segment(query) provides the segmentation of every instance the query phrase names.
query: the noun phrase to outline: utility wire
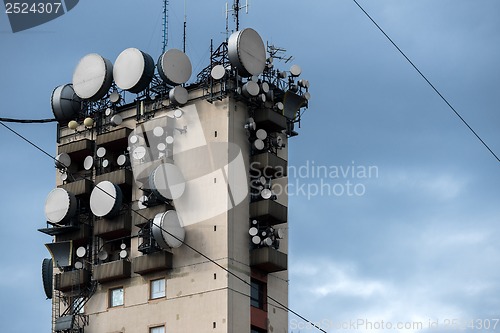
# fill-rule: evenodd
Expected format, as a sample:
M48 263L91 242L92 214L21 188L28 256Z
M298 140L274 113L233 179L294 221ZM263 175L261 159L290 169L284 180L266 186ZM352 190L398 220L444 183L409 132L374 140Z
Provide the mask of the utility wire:
M184 245L207 260L211 262L229 274L233 276L247 285L254 289L250 283L233 272L223 266L203 253L163 228L159 225L151 223L156 226L161 230L182 243ZM327 332L313 322L301 315L273 297L267 294L267 298L283 308L284 309L290 312L306 322L312 326L322 332L327 333ZM58 161L48 153L34 143L27 139L23 136L17 132L1 122L0 123L2 125L19 137L55 161ZM98 184L94 184L94 188L97 188L112 198L116 200L116 197L110 193L98 186ZM151 220L136 210L130 207L131 211L143 218L147 221ZM264 293L260 292L262 294Z
M467 127L486 148L495 158L500 163L500 159L486 143L477 133L466 121L444 96L440 92L430 81L418 68L409 58L398 46L388 35L376 22L358 2L357 0L352 0L371 21L382 33L392 44L410 64L430 86L455 114Z
M55 122L58 120L54 119L23 119L5 118L1 118L0 116L0 121L4 122L21 123L46 123Z

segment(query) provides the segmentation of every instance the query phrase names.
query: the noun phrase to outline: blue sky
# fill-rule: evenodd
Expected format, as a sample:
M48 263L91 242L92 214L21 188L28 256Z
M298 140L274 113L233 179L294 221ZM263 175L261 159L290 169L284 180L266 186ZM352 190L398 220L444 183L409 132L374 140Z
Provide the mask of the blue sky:
M285 49L303 69L303 77L310 81L312 98L297 137L290 142L290 165L297 167L310 164L329 167L376 167L378 172L370 177L327 177L289 178L311 189L323 183L340 190L348 181L364 190L363 195L292 193L289 206L290 270L290 307L313 321L326 324L361 319L397 322L439 320L439 327L431 332L444 331L446 319L498 319L500 304L500 245L499 164L354 4L351 0L319 1L251 0L250 14L241 17L241 26L255 28L265 39ZM358 0L498 155L500 152L500 61L500 3L495 0ZM122 50L135 46L157 58L161 52L161 1L86 0L62 17L34 29L12 34L5 14L0 12L0 116L18 118L51 118L50 95L55 86L69 82L79 58L94 51L113 61ZM50 301L45 301L40 274L41 260L49 255L43 245L51 239L35 230L45 225L43 210L45 198L54 185L56 172L49 158L0 127L1 166L0 217L3 239L0 243L0 332L50 331ZM187 54L191 57L194 74L207 65L211 37L217 45L225 38L224 1L187 0L188 28ZM55 153L55 124L11 126L51 154ZM170 47L182 48L183 1L170 1Z

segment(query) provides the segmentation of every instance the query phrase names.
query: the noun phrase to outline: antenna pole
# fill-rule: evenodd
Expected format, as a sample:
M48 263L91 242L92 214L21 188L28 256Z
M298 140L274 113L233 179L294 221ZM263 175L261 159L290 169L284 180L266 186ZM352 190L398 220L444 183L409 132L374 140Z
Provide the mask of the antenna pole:
M186 0L184 0L184 15L183 38L183 51L185 54L186 50L186 46L187 32L187 22L186 5Z
M168 9L169 1L167 0L163 0L163 36L162 47L162 51L165 52L168 44Z
M239 13L240 9L239 0L235 0L234 3L233 9L234 11L235 21L236 27L236 31L239 31Z

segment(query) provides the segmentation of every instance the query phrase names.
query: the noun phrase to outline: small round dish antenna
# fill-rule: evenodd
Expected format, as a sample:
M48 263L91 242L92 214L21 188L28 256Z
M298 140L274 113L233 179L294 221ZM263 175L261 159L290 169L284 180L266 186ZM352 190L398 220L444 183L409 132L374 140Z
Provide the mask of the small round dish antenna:
M51 191L48 195L45 204L45 214L47 221L54 223L65 223L69 222L71 218L75 216L77 209L77 200L75 196L71 193L62 188L56 188Z
M238 69L240 75L247 77L259 75L264 71L266 63L266 52L264 44L259 34L254 30L250 28L247 28L242 30L234 32L229 38L228 43L228 54L231 64Z
M259 139L258 139L253 142L254 147L258 150L263 150L265 147L265 145L263 141Z
M62 154L58 154L55 158L55 164L56 168L63 170L68 168L71 164L71 157L66 153L60 153Z
M153 132L154 136L159 137L163 136L164 132L164 131L163 127L158 126L153 129Z
M78 64L73 74L73 88L75 92L81 99L86 100L96 101L104 97L112 85L113 77L113 67L111 62L98 54L92 53L83 57Z
M223 78L224 78L226 72L224 66L222 65L217 65L213 67L211 71L211 77L215 80L220 80Z
M302 71L302 70L300 66L295 64L296 65L292 65L290 69L290 73L292 77L297 77L301 75Z
M177 49L170 49L161 55L157 62L157 66L158 72L163 81L168 84L172 86L180 85L186 83L190 79L192 72L192 66L188 56L183 52Z
M106 261L108 259L109 255L107 251L105 250L101 250L98 254L98 259L102 261Z
M106 108L105 112L105 116L110 116L112 113L112 109L110 108Z
M171 144L175 141L174 140L173 136L167 136L166 139L165 138L167 144Z
M186 184L184 177L180 169L176 165L169 163L163 163L154 169L149 178L149 183L150 187L153 191L156 196L166 200L174 200L180 198L184 192Z
M74 268L78 270L81 269L83 269L83 263L80 261L76 261L74 265Z
M110 94L109 98L111 103L116 104L119 102L120 102L121 98L120 94L116 91L114 91Z
M265 140L267 137L267 131L264 130L264 129L260 129L256 131L256 137L261 140Z
M258 96L260 89L259 85L255 82L253 81L249 81L243 85L242 90L243 95L247 97L253 97Z
M181 86L177 86L175 87L169 91L169 98L172 103L176 105L183 105L187 103L188 99L188 93L187 89Z
M118 166L125 166L127 164L128 160L126 155L122 154L118 156L117 161Z
M77 248L76 252L76 256L79 258L81 258L85 257L85 256L87 252L85 247L81 246L82 247Z
M114 184L109 181L102 181L95 186L91 193L90 200L90 207L93 214L98 217L105 217L109 218L113 217L120 211L122 203L122 192L119 186Z
M252 239L252 243L256 245L259 245L261 242L261 240L260 236L256 235L257 236L253 236Z
M67 84L56 87L52 93L51 97L51 101L52 111L56 119L59 123L63 123L76 118L81 108L81 99L76 95L72 85L71 84Z
M249 230L249 232L250 236L254 236L258 234L258 229L255 227L251 227Z
M94 161L94 160L92 156L87 156L84 160L84 168L85 170L89 170L92 169Z
M138 146L133 150L132 155L135 160L141 160L145 157L147 152L145 147L141 146Z
M169 210L165 212L157 214L154 219L152 229L153 236L158 245L163 249L176 248L180 247L183 243L185 238L185 231L181 223L179 216L175 210Z
M118 115L113 115L110 120L111 125L115 127L121 125L123 121L123 120L122 116Z
M104 159L102 162L102 167L107 168L109 165L109 161L108 159Z
M124 259L128 257L128 251L124 249L119 252L119 257L122 259Z
M128 48L120 53L115 61L113 72L114 81L119 88L134 93L138 93L146 89L154 76L154 71L155 67L153 58L148 54L143 52L136 48Z
M271 198L272 196L272 191L269 189L263 189L261 192L261 196L262 198L267 200Z
M106 148L102 147L99 147L97 150L97 157L102 158L106 155Z

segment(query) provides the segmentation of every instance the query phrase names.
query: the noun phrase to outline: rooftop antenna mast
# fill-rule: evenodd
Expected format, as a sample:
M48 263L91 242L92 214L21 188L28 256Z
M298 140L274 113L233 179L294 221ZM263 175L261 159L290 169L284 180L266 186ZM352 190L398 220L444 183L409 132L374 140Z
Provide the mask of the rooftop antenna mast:
M168 12L169 0L163 0L163 33L162 50L163 54L165 52L168 44Z
M186 46L187 32L187 19L186 4L186 0L184 0L184 16L183 33L183 51L185 54L186 50Z
M249 6L248 0L246 0L245 6L241 6L239 0L234 0L234 2L231 10L229 9L227 1L226 4L226 39L228 38L229 32L229 22L228 24L229 18L229 12L232 11L232 15L234 16L236 32L237 31L239 30L239 10L245 9L247 15Z

